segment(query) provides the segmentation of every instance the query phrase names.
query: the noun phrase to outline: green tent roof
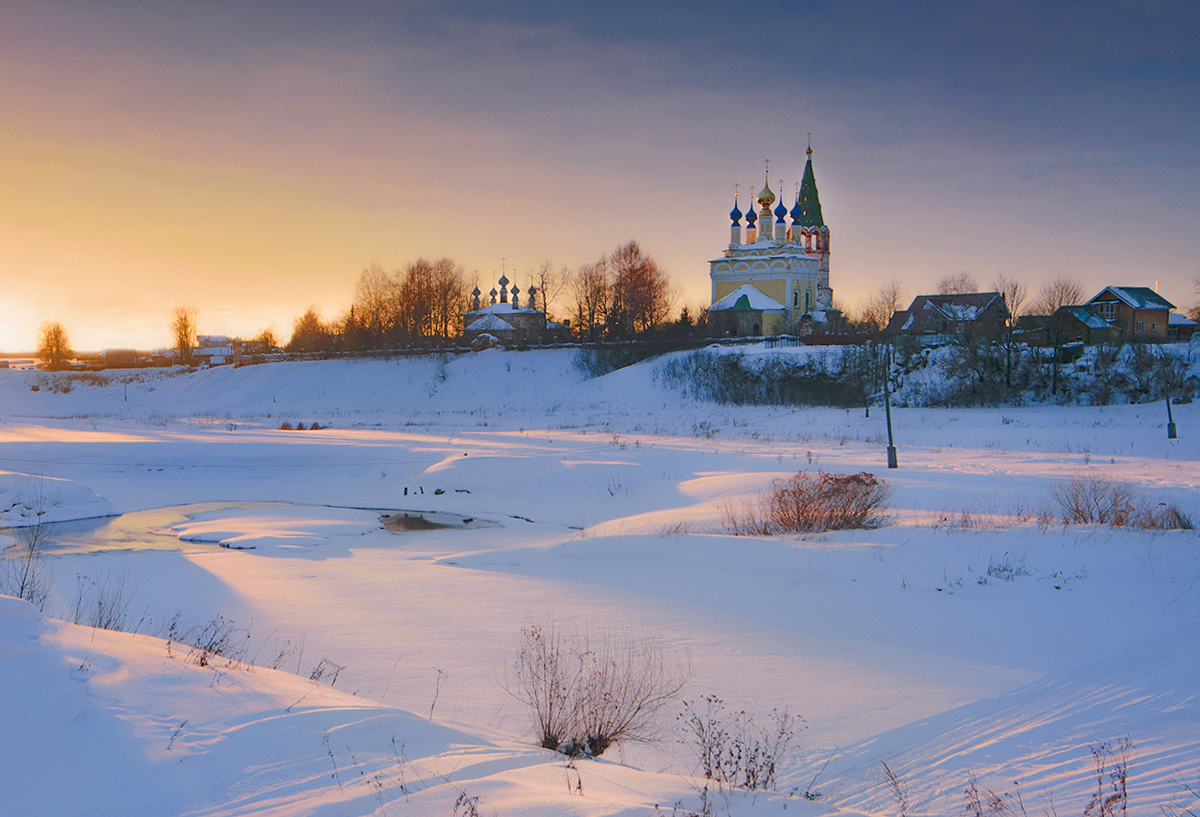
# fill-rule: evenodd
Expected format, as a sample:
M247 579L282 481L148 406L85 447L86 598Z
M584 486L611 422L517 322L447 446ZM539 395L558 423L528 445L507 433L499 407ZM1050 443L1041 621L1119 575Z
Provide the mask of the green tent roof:
M812 166L812 160L810 154L803 175L800 192L800 203L802 210L801 226L808 228L825 226L823 220L815 178Z

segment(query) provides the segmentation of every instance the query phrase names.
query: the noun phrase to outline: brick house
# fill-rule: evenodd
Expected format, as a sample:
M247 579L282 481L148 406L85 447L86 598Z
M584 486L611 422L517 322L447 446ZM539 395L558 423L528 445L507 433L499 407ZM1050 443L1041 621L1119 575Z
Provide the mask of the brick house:
M1149 287L1122 287L1108 286L1083 305L1118 331L1122 340L1142 340L1162 342L1169 339L1170 314L1176 307Z

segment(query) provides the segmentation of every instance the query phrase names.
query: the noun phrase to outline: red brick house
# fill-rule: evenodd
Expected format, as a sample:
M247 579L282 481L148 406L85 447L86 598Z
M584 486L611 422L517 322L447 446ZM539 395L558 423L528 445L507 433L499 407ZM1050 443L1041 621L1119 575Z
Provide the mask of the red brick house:
M1174 305L1148 287L1122 287L1108 286L1083 305L1119 331L1122 340L1142 340L1162 342L1168 340L1171 311L1175 309Z

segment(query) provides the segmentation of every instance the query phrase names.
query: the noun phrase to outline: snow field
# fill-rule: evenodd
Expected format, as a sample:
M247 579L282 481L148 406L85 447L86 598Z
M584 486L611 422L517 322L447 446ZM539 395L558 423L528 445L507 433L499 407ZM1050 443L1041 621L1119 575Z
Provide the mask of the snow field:
M667 720L658 746L614 748L599 761L574 764L529 746L528 720L504 687L520 627L539 622L660 638L693 666L686 699L712 694L762 713L782 706L805 718L804 757L776 796L722 800L730 815L847 808L882 814L896 810L880 777L880 760L901 774L921 812L957 814L968 775L1000 791L1019 778L1028 803L1052 789L1059 814L1081 812L1090 792L1088 745L1128 737L1137 747L1130 792L1135 813L1155 813L1200 767L1195 690L1200 557L1195 532L1147 532L1037 523L1055 483L1078 473L1099 473L1200 518L1194 407L1175 407L1182 439L1168 442L1160 406L895 411L901 470L882 469L883 411L716 406L662 388L654 360L586 382L563 352L489 353L461 358L280 364L148 378L128 386L75 387L67 394L21 389L30 372L1 372L0 462L15 498L32 481L54 481L65 519L108 507L152 519L157 549L134 544L127 530L99 528L91 545L64 549L51 560L57 592L46 613L69 610L77 576L125 575L136 588L135 610L202 621L218 614L247 626L264 657L290 642L299 676L265 669L215 671L170 658L158 640L59 624L5 600L0 680L8 712L37 746L4 745L0 768L13 768L25 814L453 814L458 795L478 796L482 814L652 814L654 804L697 806L692 757ZM800 469L875 473L891 484L892 524L878 530L767 538L724 535L722 507ZM379 528L377 509L445 512L497 522L499 527L387 533ZM346 666L333 689L305 677L322 658ZM318 432L279 431L284 419L334 426ZM816 804L785 793L796 786L823 792ZM408 747L399 761L389 746L393 734ZM37 784L60 776L79 785Z

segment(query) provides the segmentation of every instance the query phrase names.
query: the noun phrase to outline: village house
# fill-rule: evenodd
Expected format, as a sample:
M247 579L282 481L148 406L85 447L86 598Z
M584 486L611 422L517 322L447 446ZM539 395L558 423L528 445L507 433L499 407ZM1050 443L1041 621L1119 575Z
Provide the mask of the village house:
M1124 287L1108 286L1083 305L1120 332L1121 340L1142 340L1162 342L1169 339L1170 314L1176 307L1149 287Z
M894 312L886 331L890 336L914 338L923 345L935 346L958 341L965 337L1000 337L1004 332L1009 313L1002 296L997 292L921 295L916 297L908 309Z

